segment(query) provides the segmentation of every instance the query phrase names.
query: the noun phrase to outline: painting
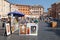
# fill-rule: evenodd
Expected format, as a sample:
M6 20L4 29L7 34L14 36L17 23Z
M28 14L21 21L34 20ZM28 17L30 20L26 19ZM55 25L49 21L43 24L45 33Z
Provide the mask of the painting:
M36 26L31 26L31 34L36 34Z
M20 25L20 34L26 34L26 25Z
M10 27L9 23L6 23L6 31L7 35L11 34L10 31Z

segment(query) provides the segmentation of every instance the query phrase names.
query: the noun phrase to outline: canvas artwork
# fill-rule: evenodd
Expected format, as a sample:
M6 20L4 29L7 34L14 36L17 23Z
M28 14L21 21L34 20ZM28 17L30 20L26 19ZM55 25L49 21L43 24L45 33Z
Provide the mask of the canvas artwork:
M10 31L10 27L9 23L6 23L6 31L7 35L9 35L11 30Z
M28 26L26 29L26 34L30 34L30 28Z
M36 26L31 26L31 34L36 34Z
M28 29L27 33L30 35L37 35L38 29L38 24L34 23L27 23L27 29Z
M24 25L20 25L20 34L26 34L26 26Z
M12 33L14 33L15 29L14 25L12 25L11 28Z

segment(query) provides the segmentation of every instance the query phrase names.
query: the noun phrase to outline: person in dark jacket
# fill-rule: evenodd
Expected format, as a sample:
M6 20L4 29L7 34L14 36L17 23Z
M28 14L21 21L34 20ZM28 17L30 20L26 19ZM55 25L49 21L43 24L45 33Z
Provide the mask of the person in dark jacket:
M6 22L4 18L2 26L4 29L5 25Z

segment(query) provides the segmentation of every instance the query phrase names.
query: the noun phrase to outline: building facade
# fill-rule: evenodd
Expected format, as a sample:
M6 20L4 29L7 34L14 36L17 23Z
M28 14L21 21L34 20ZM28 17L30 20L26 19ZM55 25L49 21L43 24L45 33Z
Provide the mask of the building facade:
M52 17L52 8L48 8L48 16Z
M15 4L11 4L11 11L16 11L16 10L24 14L25 14L25 16L31 15L36 16L38 16L36 17L43 15L44 9L42 6L38 5L32 5L34 6L27 5Z
M48 9L48 13L49 13L51 17L58 19L60 19L60 2L59 2L52 4L50 9L49 7Z
M30 15L30 6L28 5L17 5L19 9L18 10L26 15Z
M29 15L30 13L30 12L29 9L30 11L30 6L29 5L25 5L15 4L11 4L11 11L18 11L26 15Z
M3 1L5 0L0 0L0 17L2 15L3 11Z
M55 3L51 5L52 11L52 17L55 18L57 17L56 8L56 3Z
M49 15L48 12L44 12L43 15L43 17L47 17Z
M10 11L10 3L8 1L4 0L0 0L0 13L1 17L7 17L7 15Z
M43 15L44 9L42 6L38 5L34 5L30 7L30 11L31 15L33 15L37 17L41 17L39 16Z
M48 9L48 11L51 16L51 17L60 19L60 2L56 2L58 3L55 3L51 5L51 9Z
M16 11L18 11L18 7L14 4L11 4L11 11L10 9L11 12Z
M56 14L58 19L60 19L60 2L56 3Z
M10 3L7 1L3 1L3 12L5 12L1 15L4 17L5 17L9 16L7 15L10 11ZM3 16L3 14L4 14L4 15Z

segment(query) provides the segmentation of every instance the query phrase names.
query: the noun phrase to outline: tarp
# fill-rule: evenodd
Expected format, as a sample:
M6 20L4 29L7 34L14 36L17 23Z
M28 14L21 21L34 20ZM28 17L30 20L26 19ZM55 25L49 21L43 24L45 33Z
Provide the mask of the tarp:
M14 14L13 15L13 16L17 16L20 17L24 16L24 14L20 12L16 11L13 12L8 13L8 15Z

